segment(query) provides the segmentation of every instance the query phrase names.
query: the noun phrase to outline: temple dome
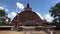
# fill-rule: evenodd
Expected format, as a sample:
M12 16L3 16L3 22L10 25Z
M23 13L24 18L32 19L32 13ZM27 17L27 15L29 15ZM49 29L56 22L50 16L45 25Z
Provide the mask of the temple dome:
M24 10L24 11L21 12L17 14L14 18L12 22L14 23L14 20L18 20L18 22L24 24L32 25L35 24L33 25L39 24L37 25L42 25L42 20L33 10L32 12L32 7L31 9L28 3L27 6ZM18 16L17 17L17 15L18 15Z

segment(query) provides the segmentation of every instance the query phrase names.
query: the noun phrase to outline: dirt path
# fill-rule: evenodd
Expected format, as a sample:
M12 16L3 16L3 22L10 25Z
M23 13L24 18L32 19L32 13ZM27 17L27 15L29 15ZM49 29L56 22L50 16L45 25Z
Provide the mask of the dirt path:
M38 32L40 31L31 31L33 32L29 31L19 31L21 32L13 31L0 31L0 34L49 34L43 31Z

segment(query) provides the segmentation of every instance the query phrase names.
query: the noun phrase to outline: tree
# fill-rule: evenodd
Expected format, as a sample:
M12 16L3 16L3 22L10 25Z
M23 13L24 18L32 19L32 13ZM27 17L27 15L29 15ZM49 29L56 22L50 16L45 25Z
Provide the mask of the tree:
M9 23L11 19L8 17L5 11L5 9L0 9L0 25L5 25Z
M50 8L49 13L51 13L51 17L52 15L55 19L53 20L60 23L60 2L58 3L53 7L51 7L51 10Z
M0 9L0 17L7 15L6 14L5 9L1 10L3 9Z

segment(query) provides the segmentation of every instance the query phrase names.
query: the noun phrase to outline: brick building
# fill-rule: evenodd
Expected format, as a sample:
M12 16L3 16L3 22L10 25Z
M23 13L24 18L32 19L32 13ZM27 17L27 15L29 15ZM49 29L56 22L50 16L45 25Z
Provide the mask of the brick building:
M15 27L23 25L21 26L33 26L42 25L42 19L33 11L32 10L32 9L29 4L28 2L27 7L24 8L24 11L23 11L19 13L17 13L17 14L12 21L12 23L13 23Z

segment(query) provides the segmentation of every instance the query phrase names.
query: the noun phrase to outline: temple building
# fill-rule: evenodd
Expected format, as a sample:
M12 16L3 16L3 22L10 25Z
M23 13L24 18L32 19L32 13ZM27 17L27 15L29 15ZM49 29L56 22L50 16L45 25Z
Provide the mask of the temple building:
M15 27L22 26L38 26L42 25L43 21L42 23L43 20L33 11L32 10L32 9L29 4L30 3L27 3L27 7L24 8L24 11L23 11L19 13L17 13L17 14L12 21L12 22Z

